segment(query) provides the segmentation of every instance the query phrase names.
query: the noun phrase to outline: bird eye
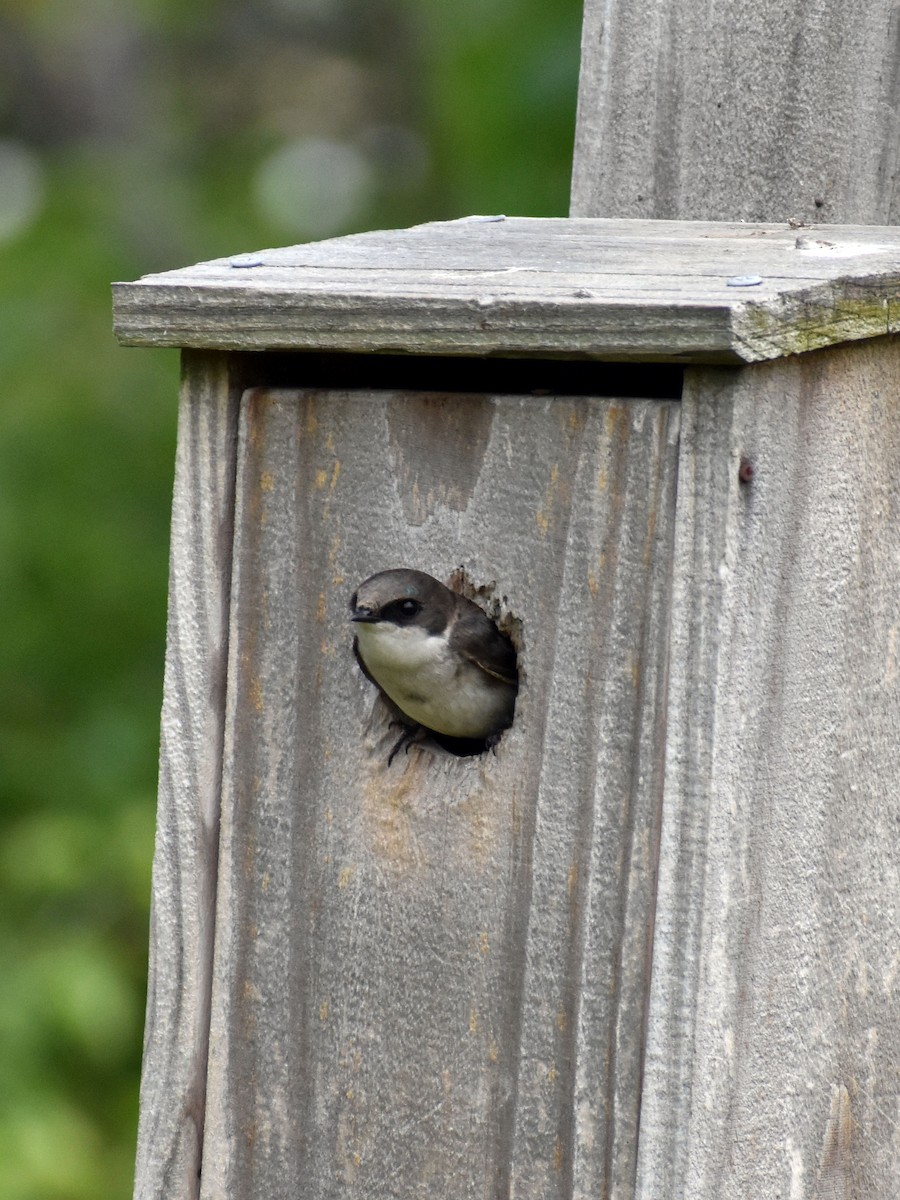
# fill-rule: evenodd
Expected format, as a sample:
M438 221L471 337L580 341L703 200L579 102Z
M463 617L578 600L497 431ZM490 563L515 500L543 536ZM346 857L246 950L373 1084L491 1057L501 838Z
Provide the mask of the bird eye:
M381 618L400 624L410 621L420 612L422 607L421 603L413 599L405 598L392 601L381 610Z

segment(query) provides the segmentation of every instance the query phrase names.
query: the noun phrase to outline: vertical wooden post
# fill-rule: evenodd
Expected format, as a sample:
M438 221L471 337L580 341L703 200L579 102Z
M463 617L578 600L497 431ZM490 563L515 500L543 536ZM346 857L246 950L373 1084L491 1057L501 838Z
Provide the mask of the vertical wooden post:
M674 568L666 785L636 1195L642 1200L743 1200L756 1196L879 1197L896 1191L894 1079L898 1068L896 964L898 713L898 588L900 584L898 346L881 342L738 371L692 366L685 375ZM875 223L896 223L900 119L900 24L893 0L774 0L761 4L586 0L580 99L571 209L573 216ZM752 483L737 478L741 455L754 465Z
M891 1194L897 1179L894 1086L899 1061L897 973L900 883L897 782L900 765L900 534L900 394L900 344L883 340L783 360L750 370L690 372L686 380L675 544L667 762L647 1060L643 1089L637 1195L642 1200L734 1200L773 1195L878 1197ZM754 464L752 481L739 480L740 457ZM834 1105L844 1114L835 1144Z
M756 4L740 0L614 0L586 0L571 207L572 216L892 224L900 217L897 174L900 163L900 14L893 0L765 0Z

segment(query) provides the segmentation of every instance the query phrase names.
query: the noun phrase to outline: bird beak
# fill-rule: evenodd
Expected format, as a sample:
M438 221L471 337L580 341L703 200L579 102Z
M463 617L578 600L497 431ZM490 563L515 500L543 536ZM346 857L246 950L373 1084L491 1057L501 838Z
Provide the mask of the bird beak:
M371 623L375 623L379 621L380 617L370 609L364 606L360 606L353 610L351 617L351 622Z

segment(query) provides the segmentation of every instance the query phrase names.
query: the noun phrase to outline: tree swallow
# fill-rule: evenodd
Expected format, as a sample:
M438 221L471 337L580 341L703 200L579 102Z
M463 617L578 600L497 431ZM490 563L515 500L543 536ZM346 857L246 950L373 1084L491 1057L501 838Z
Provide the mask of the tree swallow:
M423 730L457 742L446 748L471 753L494 746L502 733L512 722L518 686L517 656L511 642L478 605L419 570L393 569L377 573L364 581L350 599L351 619L355 626L354 653L364 673L411 724L390 753L389 764L404 741L407 745ZM466 747L461 739L481 745Z

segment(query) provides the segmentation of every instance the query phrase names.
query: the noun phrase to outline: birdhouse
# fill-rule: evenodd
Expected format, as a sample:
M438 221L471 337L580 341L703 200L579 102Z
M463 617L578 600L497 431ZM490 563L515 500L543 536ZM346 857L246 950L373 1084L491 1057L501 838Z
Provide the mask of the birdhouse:
M849 1195L851 1175L877 1195L892 1194L900 1166L896 1132L898 901L900 891L900 367L897 229L679 222L479 217L236 256L115 286L116 331L123 344L183 348L148 1009L137 1189L146 1198L609 1197L671 1200L671 1179L694 1182L682 1195ZM354 660L350 597L371 574L401 568L424 572L479 606L514 647L518 684L513 720L497 739L461 754L432 738L393 750L393 713Z

